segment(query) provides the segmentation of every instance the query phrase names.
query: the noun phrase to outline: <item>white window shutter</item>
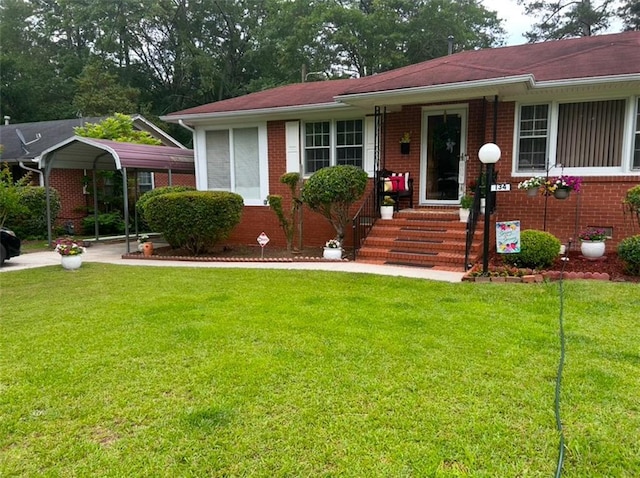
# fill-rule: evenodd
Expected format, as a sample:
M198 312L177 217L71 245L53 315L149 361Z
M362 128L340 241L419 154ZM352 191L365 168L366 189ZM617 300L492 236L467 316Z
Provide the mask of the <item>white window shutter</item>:
M285 125L286 168L286 172L300 172L300 121L287 121Z
M375 161L375 116L368 116L365 118L364 137L365 144L364 161L364 169L370 177L374 177Z

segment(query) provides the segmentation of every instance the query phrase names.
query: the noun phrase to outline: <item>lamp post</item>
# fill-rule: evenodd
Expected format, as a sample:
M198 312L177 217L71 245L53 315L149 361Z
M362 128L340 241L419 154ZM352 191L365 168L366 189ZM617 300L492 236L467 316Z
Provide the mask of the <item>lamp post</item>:
M487 166L485 184L486 204L485 210L483 244L483 275L488 275L488 261L490 232L490 215L493 207L492 200L491 187L493 182L494 168L494 164L500 159L501 151L499 147L493 143L486 143L479 149L478 156L481 162Z

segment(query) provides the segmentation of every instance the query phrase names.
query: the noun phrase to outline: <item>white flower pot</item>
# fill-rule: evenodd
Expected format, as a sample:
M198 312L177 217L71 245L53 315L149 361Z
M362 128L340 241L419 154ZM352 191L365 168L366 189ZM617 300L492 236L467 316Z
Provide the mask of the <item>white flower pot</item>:
M386 220L394 219L393 218L394 206L381 206L380 209L381 219Z
M62 267L66 270L75 270L80 268L82 264L82 259L81 255L62 255L61 258L61 263Z
M464 223L468 222L468 220L470 213L470 209L463 208L459 208L459 216L460 222L464 222Z
M584 257L588 259L593 260L597 259L603 256L605 251L605 241L586 241L582 240L581 243L581 252Z
M324 259L335 260L341 260L342 256L342 249L340 248L331 248L325 247L323 253L323 257Z

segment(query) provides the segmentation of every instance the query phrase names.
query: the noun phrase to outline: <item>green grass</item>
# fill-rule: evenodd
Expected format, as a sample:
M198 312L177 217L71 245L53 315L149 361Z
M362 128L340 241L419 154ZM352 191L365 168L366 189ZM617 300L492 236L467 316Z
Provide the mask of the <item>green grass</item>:
M411 279L306 271L234 270L137 267L88 263L75 273L52 267L0 274L0 476L215 477L325 476L330 477L550 477L556 468L558 438L554 423L553 400L558 354L558 284L445 284ZM561 409L568 443L564 477L630 477L640 475L639 415L640 359L637 330L640 307L638 284L565 282L567 354Z

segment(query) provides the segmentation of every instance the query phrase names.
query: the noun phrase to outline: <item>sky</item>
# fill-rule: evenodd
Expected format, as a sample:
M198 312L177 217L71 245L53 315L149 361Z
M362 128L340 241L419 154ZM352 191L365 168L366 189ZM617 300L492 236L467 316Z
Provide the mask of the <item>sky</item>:
M498 17L503 20L503 28L507 31L506 40L506 45L517 45L526 43L526 39L523 37L523 33L529 29L536 19L525 16L523 6L518 5L516 0L482 0L482 4L488 9L498 12ZM613 22L608 31L612 33L621 31L621 27L620 22Z

